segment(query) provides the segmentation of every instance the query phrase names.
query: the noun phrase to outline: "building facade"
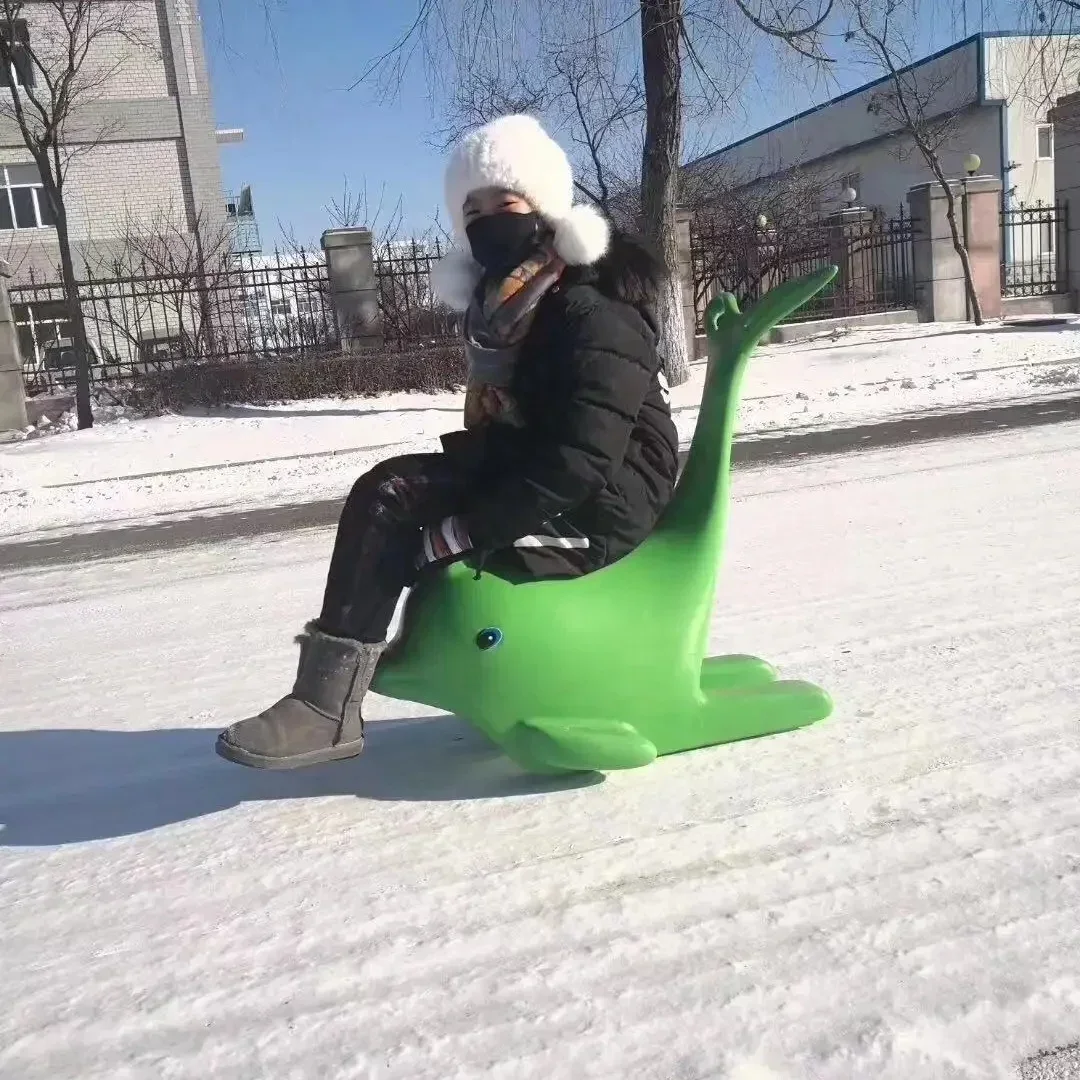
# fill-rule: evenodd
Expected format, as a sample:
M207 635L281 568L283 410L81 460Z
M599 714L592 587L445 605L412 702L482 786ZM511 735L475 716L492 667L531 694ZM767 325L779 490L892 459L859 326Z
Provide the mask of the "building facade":
M65 150L70 157L65 192L71 237L77 252L91 261L108 256L128 229L151 226L164 217L191 230L199 220L221 228L226 214L216 129L201 24L195 0L99 0L122 15L124 34L103 34L92 46L80 71L85 87L66 124ZM7 258L17 284L32 272L39 279L55 279L59 252L37 172L8 106L0 108L0 257ZM22 32L51 55L63 35L52 5L27 2L22 9ZM221 142L237 141L236 129L219 133ZM19 81L24 76L12 71L7 77Z
M63 150L67 163L64 200L78 276L86 264L94 277L108 276L108 267L118 262L136 265L149 235L167 235L188 251L202 245L218 252L234 229L222 184L219 145L243 141L242 129L216 129L201 22L195 0L99 0L87 24L94 38L74 80L77 98L66 120ZM70 364L70 327L59 289L20 290L18 286L59 282L59 246L38 170L26 148L11 105L0 104L0 255L10 266L14 318L27 374ZM169 337L183 312L137 311L138 325L124 325L122 334L92 305L84 306L94 364L134 360L154 345L143 338ZM44 67L63 54L68 35L53 5L27 1L16 26L5 31L26 42ZM0 81L42 94L39 74L27 63L0 74Z
M981 159L980 172L1002 178L1003 208L1054 201L1054 132L1047 119L1048 80L1069 84L1066 71L1071 61L1067 40L1057 43L1015 34L985 33L968 38L911 66L906 75L927 117L950 117L947 137L938 154L947 177L963 177L968 156L975 153ZM897 214L910 188L934 179L909 136L899 132L881 106L890 81L881 78L734 143L686 166L688 174L706 176L713 169L729 184L739 186L765 182L796 168L817 176L826 195L818 209L825 212L842 207L844 188L855 189L858 204Z

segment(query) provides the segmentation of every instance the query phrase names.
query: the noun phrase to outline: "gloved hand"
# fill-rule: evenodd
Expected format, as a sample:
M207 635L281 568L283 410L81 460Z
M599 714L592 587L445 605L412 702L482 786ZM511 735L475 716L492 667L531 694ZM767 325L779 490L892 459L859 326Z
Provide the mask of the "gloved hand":
M462 559L473 550L473 545L464 523L458 515L445 518L438 526L426 527L423 531L421 551L416 563L418 570L431 566L445 565Z

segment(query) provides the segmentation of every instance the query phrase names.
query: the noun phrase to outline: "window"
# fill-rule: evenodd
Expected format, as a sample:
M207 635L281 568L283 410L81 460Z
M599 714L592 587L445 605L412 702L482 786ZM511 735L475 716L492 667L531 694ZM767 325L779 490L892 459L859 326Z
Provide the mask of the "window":
M55 367L66 344L70 343L71 327L65 303L61 301L40 301L31 303L13 305L12 310L22 356L25 362L32 359L36 366Z
M1054 148L1053 127L1049 124L1038 125L1037 132L1037 157L1040 159L1052 159L1054 156Z
M271 314L275 316L290 316L293 312L288 298L276 299L270 299L270 306Z
M10 52L9 63L0 63L0 87L20 86L34 86L35 82L33 65L29 52L29 33L25 19L16 19L0 27L0 36L7 45Z
M55 226L55 218L48 200L43 190L39 172L36 164L0 166L0 230L27 229Z
M162 335L164 336L142 338L138 344L139 361L148 367L172 367L185 360L187 349L183 336L173 335Z

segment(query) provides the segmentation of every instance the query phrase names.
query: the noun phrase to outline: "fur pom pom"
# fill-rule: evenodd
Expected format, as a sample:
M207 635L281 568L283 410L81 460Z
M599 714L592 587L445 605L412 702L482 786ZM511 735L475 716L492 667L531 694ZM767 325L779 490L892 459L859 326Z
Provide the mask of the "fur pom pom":
M482 270L469 253L459 248L454 247L432 267L430 280L432 289L436 296L455 311L465 311L469 306L476 288L482 276Z
M554 248L556 252L567 264L579 266L592 265L602 258L607 251L610 240L610 226L606 218L593 205L579 204L572 207L567 215L555 222Z

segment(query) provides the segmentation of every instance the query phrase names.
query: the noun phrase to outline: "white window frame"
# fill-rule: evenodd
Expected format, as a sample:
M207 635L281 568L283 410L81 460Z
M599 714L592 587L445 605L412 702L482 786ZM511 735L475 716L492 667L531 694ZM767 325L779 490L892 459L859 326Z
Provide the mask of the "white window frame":
M1053 125L1049 123L1043 123L1036 126L1036 156L1037 160L1053 160L1054 156L1055 142ZM1041 144L1045 132L1049 141L1049 153L1045 155L1041 152Z
M24 88L26 84L22 80L20 72L15 62L8 63L8 77L10 81L3 89L9 89L12 87Z
M55 228L55 226L42 223L41 202L45 197L43 191L43 185L40 178L36 184L19 183L14 185L10 182L9 167L27 167L20 163L16 166L0 165L0 197L7 200L12 225L10 229L0 229L0 232L26 232L31 230ZM13 190L24 188L31 190L36 224L32 226L18 226L17 221L13 194ZM32 163L28 163L30 167L37 167Z
M51 346L57 346L69 336L60 331L65 330L70 331L71 315L63 314L43 315L41 308L46 305L56 305L55 301L25 301L13 305L13 321L16 329L28 329L33 343L35 369L40 369L44 363L44 352Z

